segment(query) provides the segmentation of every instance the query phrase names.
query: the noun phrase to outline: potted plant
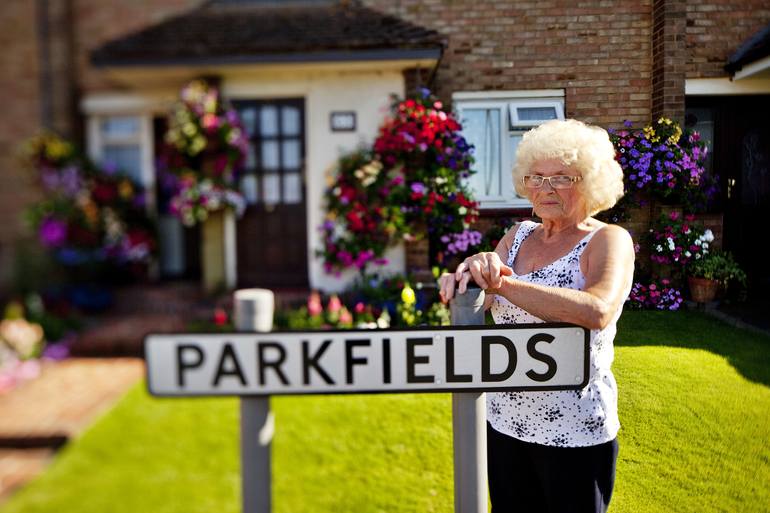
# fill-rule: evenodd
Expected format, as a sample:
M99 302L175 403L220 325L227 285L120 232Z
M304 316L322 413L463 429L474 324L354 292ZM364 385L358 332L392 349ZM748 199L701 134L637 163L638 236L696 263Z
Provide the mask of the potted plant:
M705 303L713 300L719 287L725 288L731 283L736 282L745 287L746 281L746 275L730 252L715 251L705 255L701 258L690 263L687 267L688 281L692 299L699 303Z

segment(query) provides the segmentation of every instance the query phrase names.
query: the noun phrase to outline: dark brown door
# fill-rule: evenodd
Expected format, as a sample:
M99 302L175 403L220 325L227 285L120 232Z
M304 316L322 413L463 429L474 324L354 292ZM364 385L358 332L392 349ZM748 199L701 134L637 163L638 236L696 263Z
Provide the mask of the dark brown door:
M720 177L722 186L721 207L724 212L724 246L733 253L748 273L748 291L751 299L767 301L766 291L770 284L770 268L767 264L766 252L760 250L762 238L766 237L768 222L770 218L770 128L767 123L767 115L770 111L770 95L754 95L750 96L727 96L687 98L687 111L691 119L710 117L713 125L713 168Z
M304 100L300 99L238 101L233 103L241 116L249 136L249 147L244 174L240 180L240 188L247 200L247 210L237 225L238 287L301 288L308 287L306 226Z

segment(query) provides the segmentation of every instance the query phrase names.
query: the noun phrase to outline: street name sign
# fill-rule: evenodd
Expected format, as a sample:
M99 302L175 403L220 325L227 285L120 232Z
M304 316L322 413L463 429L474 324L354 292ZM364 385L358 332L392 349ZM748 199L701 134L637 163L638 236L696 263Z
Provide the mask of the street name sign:
M448 392L500 390L521 391L581 389L589 382L589 330L563 322L512 325L431 327L411 329L318 331L302 332L266 332L150 334L144 340L148 388L154 396L315 394L421 392Z

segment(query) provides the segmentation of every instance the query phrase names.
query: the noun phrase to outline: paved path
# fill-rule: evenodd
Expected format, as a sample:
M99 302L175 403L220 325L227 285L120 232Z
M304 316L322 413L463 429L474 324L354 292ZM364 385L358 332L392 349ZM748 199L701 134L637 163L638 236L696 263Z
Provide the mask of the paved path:
M139 381L144 371L143 360L136 358L72 358L58 362L44 361L41 376L24 384L0 397L0 489L0 504L9 497L11 492L43 471L54 456L55 450L68 440L79 434L118 401L129 388Z

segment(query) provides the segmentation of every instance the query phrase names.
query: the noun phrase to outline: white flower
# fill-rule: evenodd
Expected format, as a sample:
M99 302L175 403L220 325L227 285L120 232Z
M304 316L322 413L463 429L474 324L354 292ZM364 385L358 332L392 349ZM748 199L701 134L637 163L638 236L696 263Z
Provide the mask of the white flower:
M690 257L692 256L690 251L685 251L685 256L689 258Z
M695 256L696 260L701 258L701 254L698 253L697 252Z
M662 253L663 249L661 245L657 245L656 247L656 251L660 253L661 251Z
M675 244L672 238L667 238L667 239L669 250L673 251L675 248Z
M707 242L711 242L714 240L714 236L712 231L709 229L707 229L704 234L703 237Z

